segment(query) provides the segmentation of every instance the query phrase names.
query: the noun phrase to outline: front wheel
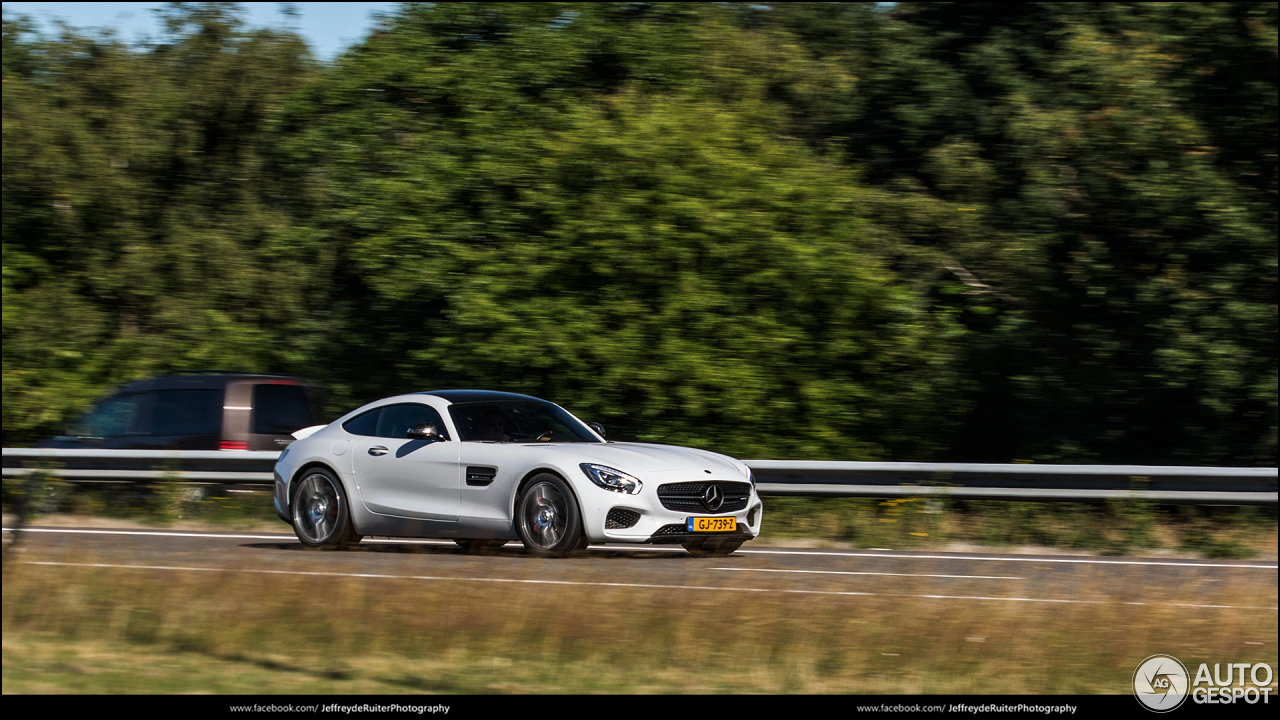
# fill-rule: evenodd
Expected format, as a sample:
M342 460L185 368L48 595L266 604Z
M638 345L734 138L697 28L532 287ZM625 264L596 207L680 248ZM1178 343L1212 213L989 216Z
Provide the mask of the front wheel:
M318 468L308 472L298 483L293 495L292 508L292 524L299 540L308 548L329 550L344 549L358 543L362 538L355 532L347 505L346 496L340 481L329 471Z
M521 541L532 554L547 557L562 557L580 548L585 537L582 527L581 515L573 494L565 481L557 476L545 473L534 477L516 502L516 525Z

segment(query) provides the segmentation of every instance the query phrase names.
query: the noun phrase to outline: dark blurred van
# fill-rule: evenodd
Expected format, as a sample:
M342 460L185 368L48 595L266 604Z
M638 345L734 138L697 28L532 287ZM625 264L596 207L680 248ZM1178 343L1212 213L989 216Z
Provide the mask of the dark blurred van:
M67 435L45 439L36 447L65 448L215 450L279 450L293 440L291 432L320 423L323 389L297 377L285 375L235 373L220 371L180 371L160 377L128 383L100 402L69 427Z

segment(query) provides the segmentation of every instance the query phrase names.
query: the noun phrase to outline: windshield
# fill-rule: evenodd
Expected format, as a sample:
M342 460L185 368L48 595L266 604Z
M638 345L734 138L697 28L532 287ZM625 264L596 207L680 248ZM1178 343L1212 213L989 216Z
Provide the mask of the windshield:
M462 441L531 443L536 442L602 442L569 413L551 403L518 401L457 404L449 406L449 411Z

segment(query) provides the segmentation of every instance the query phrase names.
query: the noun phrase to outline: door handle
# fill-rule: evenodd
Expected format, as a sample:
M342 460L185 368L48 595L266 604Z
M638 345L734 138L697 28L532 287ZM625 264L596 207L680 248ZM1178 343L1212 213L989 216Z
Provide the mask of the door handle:
M376 446L368 449L368 455L379 456L384 455L388 453L388 448L381 446Z

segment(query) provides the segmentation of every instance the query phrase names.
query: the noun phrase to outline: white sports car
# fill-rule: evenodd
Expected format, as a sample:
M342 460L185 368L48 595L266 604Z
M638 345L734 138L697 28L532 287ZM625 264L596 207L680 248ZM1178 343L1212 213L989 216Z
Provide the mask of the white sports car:
M695 555L728 554L759 533L762 509L750 468L730 457L692 448L606 441L600 424L585 424L555 404L529 396L493 391L447 390L400 395L370 403L325 426L300 430L275 465L275 506L280 517L291 524L303 545L334 549L352 546L364 536L450 538L469 550L482 550L519 538L534 555L561 556L595 543L678 543Z

